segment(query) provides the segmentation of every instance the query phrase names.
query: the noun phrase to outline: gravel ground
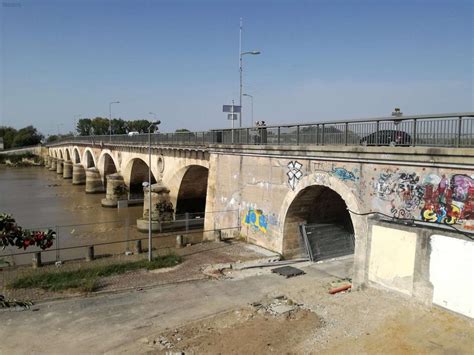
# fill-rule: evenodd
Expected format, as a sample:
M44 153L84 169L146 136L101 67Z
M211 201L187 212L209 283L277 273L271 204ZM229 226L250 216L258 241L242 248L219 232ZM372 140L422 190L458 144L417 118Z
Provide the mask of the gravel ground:
M181 249L172 250L183 257L183 262L179 265L172 268L152 270L139 270L100 279L98 292L111 292L125 289L140 288L208 278L202 271L206 266L214 264L253 260L265 257L245 244L237 242L233 243L225 243L209 242L192 245ZM16 277L37 272L64 270L73 270L94 265L102 265L117 262L124 262L146 257L146 254L128 256L122 255L98 259L92 262L78 261L65 263L59 268L53 265L34 270L29 267L21 267L8 271L3 271L0 285L6 298L35 301L68 297L76 297L84 294L75 291L53 292L40 289L11 289L4 287Z

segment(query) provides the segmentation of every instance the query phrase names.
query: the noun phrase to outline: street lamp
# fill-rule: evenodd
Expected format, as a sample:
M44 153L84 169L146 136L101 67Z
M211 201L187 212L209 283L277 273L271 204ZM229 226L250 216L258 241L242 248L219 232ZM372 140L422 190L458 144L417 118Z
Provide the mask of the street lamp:
M244 93L243 96L249 97L251 100L251 123L249 127L253 127L254 120L253 109L253 96L249 94Z
M239 127L242 127L242 111L243 111L242 107L243 85L243 56L246 55L258 55L262 53L259 51L248 51L242 52L242 31L243 27L242 22L242 17L240 20L239 45L239 59L240 81L240 97L239 104L241 107L241 111L239 117Z
M119 101L109 102L109 139L111 142L112 138L112 126L111 122L112 118L111 109L112 104L116 104L120 103Z
M148 172L148 186L149 192L148 190L149 196L148 194L149 200L148 233L148 259L151 263L152 259L152 205L151 182L151 129L162 122L158 120L153 122L152 122L148 128L148 163L149 167Z

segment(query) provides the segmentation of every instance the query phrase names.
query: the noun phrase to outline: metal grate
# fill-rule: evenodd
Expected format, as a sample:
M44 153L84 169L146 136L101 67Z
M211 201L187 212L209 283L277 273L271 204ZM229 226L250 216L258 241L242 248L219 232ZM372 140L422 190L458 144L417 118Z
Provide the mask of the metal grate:
M346 255L354 254L354 235L345 230L342 226L335 224L300 224L300 231L309 257L311 261L318 261Z

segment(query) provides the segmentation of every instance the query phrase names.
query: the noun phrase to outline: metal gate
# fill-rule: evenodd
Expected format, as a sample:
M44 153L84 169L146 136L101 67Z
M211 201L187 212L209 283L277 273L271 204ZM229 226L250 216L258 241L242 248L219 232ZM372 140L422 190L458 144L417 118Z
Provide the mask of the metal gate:
M354 235L346 230L342 226L335 224L320 224L300 224L300 232L309 257L311 261L318 261L346 255L354 254Z

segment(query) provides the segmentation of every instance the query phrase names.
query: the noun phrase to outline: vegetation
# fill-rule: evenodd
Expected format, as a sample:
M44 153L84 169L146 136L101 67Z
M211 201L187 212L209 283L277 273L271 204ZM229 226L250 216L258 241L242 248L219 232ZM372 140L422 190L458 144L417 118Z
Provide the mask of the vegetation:
M4 249L8 246L17 246L15 247L26 249L31 246L35 246L40 248L43 250L50 248L53 244L56 234L56 232L52 230L42 231L33 231L24 229L16 223L15 219L10 215L2 213L0 216L0 246Z
M104 135L109 133L109 121L107 118L99 117L92 118L83 118L78 121L76 129L79 135L83 136L90 135ZM146 133L151 123L150 121L142 119L125 121L126 120L120 119L115 118L111 120L110 124L113 134L126 134L130 132L134 131L142 133Z
M65 271L45 272L37 271L33 274L21 277L12 282L8 287L17 289L22 288L39 288L50 291L60 291L70 289L75 289L86 292L91 292L97 289L99 277L104 277L121 274L131 271L142 269L151 270L161 268L174 266L180 263L183 259L179 256L174 254L160 256L155 258L150 262L144 259L142 260L102 265L70 271Z
M21 163L23 159L31 159L35 161L35 162L39 162L40 158L32 153L28 152L24 152L26 153L17 154L13 154L3 155L5 154L0 155L0 164L5 164L7 160L8 161L13 164L17 164Z
M30 125L21 129L17 130L11 127L0 126L0 137L3 137L4 143L4 149L16 148L21 147L35 145L40 144L44 136L38 132L36 128Z

